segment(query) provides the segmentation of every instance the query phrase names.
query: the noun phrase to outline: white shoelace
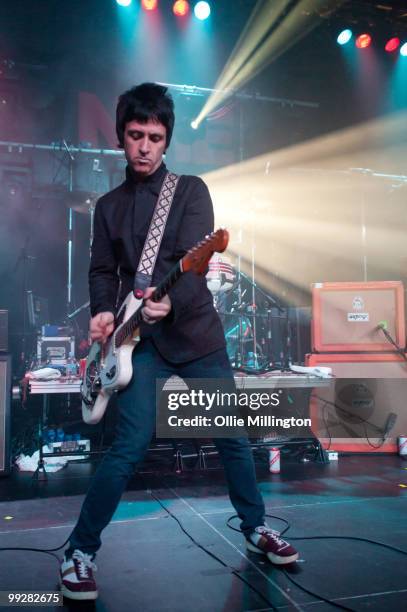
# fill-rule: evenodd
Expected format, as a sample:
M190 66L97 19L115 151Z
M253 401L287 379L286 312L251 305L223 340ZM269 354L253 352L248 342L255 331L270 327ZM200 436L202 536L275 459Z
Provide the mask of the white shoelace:
M81 578L89 578L89 569L96 571L98 566L92 562L91 555L84 553L79 550L75 550L72 556L72 559L76 559L79 564L79 573Z
M271 536L279 546L281 546L287 544L287 542L280 538L280 533L277 531L272 529L272 528L265 526L260 526L255 529L256 534L257 533L262 534L266 534Z

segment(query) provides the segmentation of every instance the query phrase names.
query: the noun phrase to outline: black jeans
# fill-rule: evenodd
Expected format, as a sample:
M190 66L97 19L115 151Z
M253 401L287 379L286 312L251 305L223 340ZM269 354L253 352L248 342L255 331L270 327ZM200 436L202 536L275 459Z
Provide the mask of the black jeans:
M95 554L101 545L100 533L109 523L118 505L123 492L138 463L142 461L152 438L155 426L156 392L156 379L166 379L175 374L183 378L234 378L225 348L221 349L203 357L184 364L172 364L161 357L151 340L145 339L140 342L133 354L133 378L127 387L119 393L118 400L120 416L113 444L102 460L93 479L84 501L78 521L70 537L70 545L68 555L75 549L79 549L86 553ZM213 440L224 464L229 491L230 499L241 521L241 528L246 536L264 522L265 507L257 485L252 452L246 437L241 438L221 438Z

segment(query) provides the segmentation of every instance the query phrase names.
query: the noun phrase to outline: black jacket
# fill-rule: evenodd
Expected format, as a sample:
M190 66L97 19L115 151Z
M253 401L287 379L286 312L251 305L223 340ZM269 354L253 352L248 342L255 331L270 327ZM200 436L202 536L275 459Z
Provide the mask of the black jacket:
M96 206L94 221L94 236L89 274L91 312L92 316L104 311L116 312L123 300L133 288L134 277L158 195L167 170L163 163L152 175L142 182L136 179L128 167L125 182L99 199ZM142 323L141 336L150 336L163 357L175 363L190 361L226 345L222 325L213 305L213 298L206 285L206 279L187 271L169 292L173 309L166 318L151 326ZM206 184L198 177L181 175L174 197L153 275L152 286L156 286L180 258L200 240L213 231L214 220L212 203Z

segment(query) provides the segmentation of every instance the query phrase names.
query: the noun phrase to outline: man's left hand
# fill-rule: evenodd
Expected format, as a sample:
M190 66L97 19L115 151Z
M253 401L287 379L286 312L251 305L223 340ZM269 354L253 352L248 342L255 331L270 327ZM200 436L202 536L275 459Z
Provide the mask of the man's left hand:
M155 290L155 287L149 287L146 291L144 297L144 306L142 309L142 318L146 323L151 325L164 318L171 310L171 301L168 295L164 296L159 302L154 302L149 298Z

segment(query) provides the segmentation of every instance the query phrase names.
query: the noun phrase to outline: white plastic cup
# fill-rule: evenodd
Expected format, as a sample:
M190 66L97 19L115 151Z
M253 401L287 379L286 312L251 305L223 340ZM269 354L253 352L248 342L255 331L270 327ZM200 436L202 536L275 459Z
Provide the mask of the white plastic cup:
M271 448L269 451L269 469L270 473L276 474L280 473L280 450L277 448ZM406 454L407 452L407 447L406 449Z
M399 436L398 439L398 451L400 456L407 457L407 437L405 436Z

